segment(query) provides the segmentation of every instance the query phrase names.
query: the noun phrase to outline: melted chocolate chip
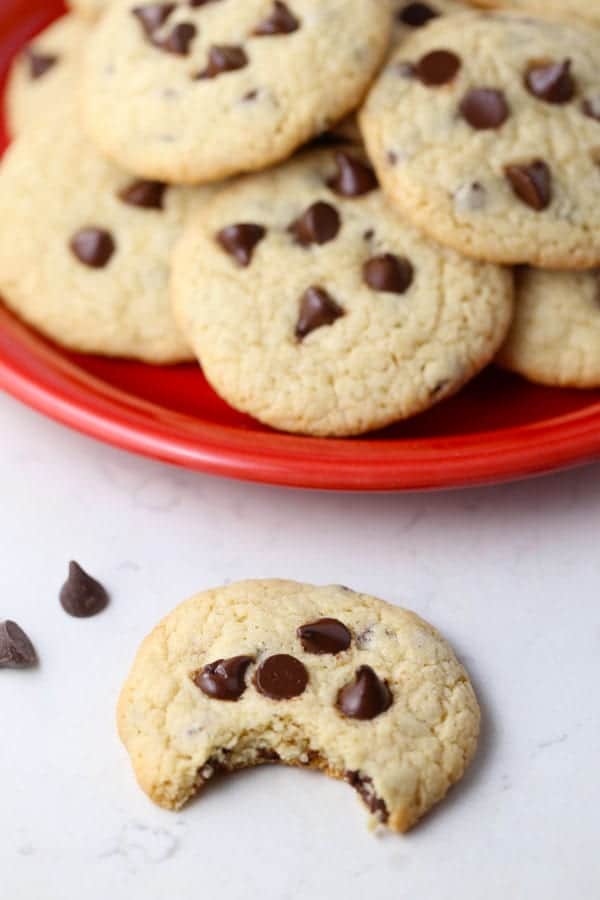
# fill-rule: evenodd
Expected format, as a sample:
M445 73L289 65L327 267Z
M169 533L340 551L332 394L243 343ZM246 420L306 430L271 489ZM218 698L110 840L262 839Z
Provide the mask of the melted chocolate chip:
M386 682L379 679L373 669L368 666L362 666L357 670L355 680L344 687L339 691L336 704L339 711L346 717L361 720L371 720L384 712L392 705L393 699L391 692Z
M36 80L42 77L59 62L59 57L56 55L42 53L29 48L26 52L26 57L28 61L30 78Z
M467 93L460 104L460 112L463 118L474 128L478 130L495 129L500 127L506 120L511 113L503 93L495 89L483 88L474 88Z
M582 103L581 109L585 115L597 121L600 121L600 95L590 98L586 98Z
M136 180L119 192L118 196L125 204L146 209L158 209L160 210L164 208L164 196L167 189L167 185L161 182L140 180Z
M300 312L295 332L297 339L302 340L312 332L324 326L330 326L339 318L345 315L344 311L325 290L317 286L311 286L300 299Z
M274 4L274 8L270 16L261 22L253 32L254 36L262 36L283 35L292 33L299 29L300 23L298 19L293 15L288 6L284 3L277 0Z
M414 268L408 259L390 254L385 254L380 256L374 257L366 262L363 268L363 277L366 284L374 290L382 292L388 292L402 294L408 290L414 280Z
M331 618L323 618L312 623L304 625L298 628L297 633L304 649L308 653L321 655L326 654L337 654L346 650L350 647L352 638L351 632L341 621Z
M160 49L166 52L176 55L187 56L190 51L191 44L197 34L197 30L195 24L183 22L176 25L169 34L159 40L153 38L153 43Z
M115 251L116 247L113 237L108 231L94 227L88 227L82 229L75 234L70 243L70 248L79 261L92 268L102 268L106 266Z
M444 50L437 50L429 53L422 57L414 68L414 72L419 79L424 85L433 87L447 84L454 80L462 65L461 60L457 55L452 52Z
M0 668L25 669L37 665L37 655L32 643L23 630L13 621L0 622Z
M335 155L338 171L336 176L327 182L329 189L342 196L351 197L361 196L378 188L377 178L372 168L359 160L342 151L338 151Z
M398 21L408 26L417 28L425 25L434 18L439 17L439 13L426 3L418 2L409 2L397 15Z
M140 6L133 9L132 14L137 17L143 29L146 36L152 39L154 34L167 20L176 7L176 3L154 3Z
M75 562L71 562L69 566L69 575L60 592L60 602L64 610L70 615L77 618L87 618L95 616L104 610L109 601L108 595L104 587L97 581L90 576Z
M513 164L505 167L505 173L515 194L526 205L537 211L542 211L550 205L552 198L552 179L551 172L547 164L542 160L535 160L528 164Z
M236 701L242 696L246 689L245 675L248 668L254 660L253 657L242 655L227 659L221 659L207 665L193 676L193 681L200 690L209 697L223 701Z
M299 696L305 691L309 678L306 668L299 660L292 656L285 654L279 654L270 657L261 664L256 672L255 681L258 691L265 696L275 700L288 700Z
M251 263L256 246L263 240L267 233L264 227L253 224L235 224L225 228L217 234L217 240L223 249L243 267L248 267Z
M570 71L571 61L567 60L561 63L552 63L540 65L534 65L530 67L525 77L525 83L528 90L539 99L555 104L563 104L569 102L575 94L575 83Z
M372 779L368 776L366 776L357 771L348 771L345 777L347 782L356 790L371 813L379 818L382 823L388 822L389 813L386 805L384 801L376 795Z
M225 73L241 69L248 65L249 60L243 48L239 46L227 45L214 45L209 52L209 60L206 69L196 75L195 78L199 80L206 79L211 79Z
M334 239L339 232L341 224L339 215L336 209L328 203L318 202L309 207L298 219L289 226L289 231L293 233L298 243L305 247L311 244L322 245Z

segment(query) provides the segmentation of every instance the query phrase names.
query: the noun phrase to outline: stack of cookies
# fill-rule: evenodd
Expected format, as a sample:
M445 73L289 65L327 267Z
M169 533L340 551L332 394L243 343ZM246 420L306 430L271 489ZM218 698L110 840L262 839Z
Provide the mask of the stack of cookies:
M73 0L74 11L42 34L15 63L8 90L8 116L15 139L0 169L0 214L11 226L0 235L0 291L8 306L47 336L73 350L168 364L198 359L209 382L228 403L277 429L320 436L360 434L415 415L457 391L499 355L501 364L543 384L600 387L600 232L595 198L600 182L600 0L571 0L567 19L562 0L545 0L511 0L512 10L487 12L454 0L285 0L181 0L167 3L138 0Z

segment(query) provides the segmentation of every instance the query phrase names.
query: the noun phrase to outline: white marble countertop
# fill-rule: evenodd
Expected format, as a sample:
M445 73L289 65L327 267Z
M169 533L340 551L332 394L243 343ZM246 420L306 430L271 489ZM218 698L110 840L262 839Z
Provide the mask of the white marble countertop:
M63 429L0 395L1 618L15 618L33 638L43 663L35 672L0 671L0 897L4 900L178 900L201 897L223 900L334 900L426 900L597 900L600 896L600 703L600 470L598 466L512 486L432 495L365 496L306 494L212 479L129 456ZM353 791L322 776L270 767L222 782L178 815L155 809L136 787L114 727L114 704L139 641L161 616L192 592L233 579L278 575L320 583L341 582L414 608L442 629L458 650L477 686L484 711L483 739L476 766L442 806L406 837L371 835ZM72 557L108 586L113 600L107 613L88 622L68 619L56 597Z

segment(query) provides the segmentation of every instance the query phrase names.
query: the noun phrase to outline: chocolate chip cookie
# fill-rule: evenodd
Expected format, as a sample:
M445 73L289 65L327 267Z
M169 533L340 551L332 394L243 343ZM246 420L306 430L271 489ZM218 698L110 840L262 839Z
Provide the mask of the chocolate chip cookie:
M138 180L105 161L78 128L74 101L58 110L52 109L10 147L0 168L0 216L9 226L0 231L0 294L8 306L50 338L67 347L82 352L134 358L154 363L175 363L191 357L188 343L178 333L171 313L168 295L169 256L189 212L203 203L213 189L174 188L158 182Z
M142 3L138 0L115 0L99 25L86 52L83 98L84 121L89 135L107 156L139 176L173 182L202 183L245 171L259 170L287 157L300 145L320 133L359 105L387 50L391 25L388 3L369 0L328 0L327 4L308 0L244 0L243 4L227 0L197 3Z
M442 636L414 614L342 587L318 587L283 581L248 581L199 594L171 613L143 643L119 700L118 726L142 789L158 804L168 809L179 809L217 774L272 762L318 769L352 784L376 820L399 832L408 830L460 779L475 753L479 729L479 708L467 674Z
M279 429L322 436L359 434L418 413L459 389L492 358L504 339L512 314L512 275L498 267L474 262L431 242L402 220L386 203L372 170L357 148L315 151L268 173L247 178L224 192L191 222L174 255L173 296L179 327L193 346L213 387L232 405Z
M568 22L547 21L512 13L466 13L434 21L402 45L372 90L361 116L361 128L384 190L407 218L439 241L475 258L505 263L527 263L541 267L570 269L589 268L600 263L600 218L596 196L600 188L600 43L593 29Z
M596 24L600 24L600 0L468 0L472 5L487 8L499 8L508 7L521 10L528 13L553 13L569 19L580 17L588 20Z
M8 123L11 132L14 136L30 125L35 125L40 115L50 108L57 110L76 87L78 75L78 61L90 28L83 21L74 15L67 15L52 25L34 40L16 59L11 70L6 95Z
M403 40L416 30L422 28L442 16L457 12L465 12L465 4L459 0L423 0L394 0L393 7L393 28L392 45L394 49L401 44Z
M567 273L525 269L516 273L517 299L515 318L506 343L500 353L499 362L505 367L521 374L532 381L553 386L580 388L600 388L600 275L598 271Z

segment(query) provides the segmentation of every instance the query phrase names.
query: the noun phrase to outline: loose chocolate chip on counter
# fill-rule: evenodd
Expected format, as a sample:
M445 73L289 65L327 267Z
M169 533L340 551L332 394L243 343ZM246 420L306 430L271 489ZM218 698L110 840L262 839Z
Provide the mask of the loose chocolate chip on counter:
M31 80L36 80L40 78L44 75L60 61L58 55L44 54L31 49L26 50L26 56L29 66L29 72Z
M550 205L552 198L552 179L551 172L547 164L542 160L536 160L526 164L513 164L505 166L505 173L516 196L528 206L537 211L542 211Z
M392 705L393 699L391 692L386 682L379 679L373 669L368 666L362 666L357 670L355 680L344 687L339 691L336 706L345 717L361 720L371 720L384 712Z
M365 263L363 269L363 277L366 284L375 291L403 294L409 289L414 279L414 268L408 259L388 253L372 258Z
M176 7L176 3L153 3L139 6L132 9L132 13L139 21L143 29L146 36L152 39L154 34L167 20Z
M92 268L103 268L109 261L116 250L116 246L112 235L106 230L94 227L87 227L78 231L71 240L70 248L79 261Z
M251 263L256 246L263 240L267 233L264 227L253 224L235 224L225 228L217 234L217 240L223 249L243 267L248 267Z
M553 104L563 104L569 102L575 94L575 83L571 73L571 60L567 60L561 63L535 64L530 67L525 77L525 84L530 93L540 99Z
M414 72L419 79L424 85L433 87L447 84L453 81L462 66L461 59L451 51L441 50L436 50L427 54L420 59L414 68Z
M373 170L370 166L342 151L335 152L335 158L338 170L337 175L327 182L329 189L342 196L351 197L361 196L378 188L377 178Z
M164 196L168 186L162 182L141 180L135 180L119 192L118 196L125 204L145 209L164 209Z
M166 52L176 55L184 56L189 55L191 44L197 34L197 30L195 24L183 22L176 25L169 34L162 38L153 40L154 45Z
M253 32L254 36L268 36L289 34L294 32L300 28L300 21L293 14L285 3L277 1L274 4L274 8L270 16L261 22Z
M308 673L303 663L294 657L286 654L279 654L270 657L261 664L256 672L255 681L258 691L265 696L275 700L288 700L299 696L305 691L309 678Z
M298 243L305 247L314 244L322 245L334 239L339 232L341 224L339 214L333 206L324 202L317 202L311 206L294 222L289 226L289 230L295 237Z
M345 315L345 312L325 290L317 286L311 286L300 299L300 312L295 332L297 339L302 340L312 332L321 327L331 325L339 318Z
M431 20L439 16L439 13L426 3L418 2L409 2L403 9L398 12L397 17L398 21L408 26L417 28L425 25Z
M0 668L26 669L37 665L37 654L30 639L20 627L13 621L0 622Z
M212 698L224 701L236 701L242 696L246 689L245 675L248 668L254 660L253 657L243 655L227 659L221 659L207 665L200 671L195 673L192 680L203 693Z
M340 621L332 618L323 618L312 623L304 625L298 628L297 633L305 652L319 655L328 654L337 654L346 650L350 647L352 639L351 631Z
M222 74L241 69L248 65L249 60L243 48L239 46L227 45L214 45L209 52L209 60L206 69L194 76L196 80L212 79Z
M69 566L69 575L60 592L60 602L65 612L76 618L87 618L95 616L104 610L108 604L109 598L105 589L101 584L86 573L77 563L72 561Z
M583 102L581 107L584 114L589 117L598 121L600 121L600 94L590 98L586 98Z
M382 823L388 822L389 814L385 802L376 795L372 779L356 771L348 771L345 777L347 782L356 790L371 813L379 818Z
M467 93L460 104L460 112L463 118L474 128L478 130L495 129L500 127L510 115L510 110L503 93L497 90L488 88L474 88Z

